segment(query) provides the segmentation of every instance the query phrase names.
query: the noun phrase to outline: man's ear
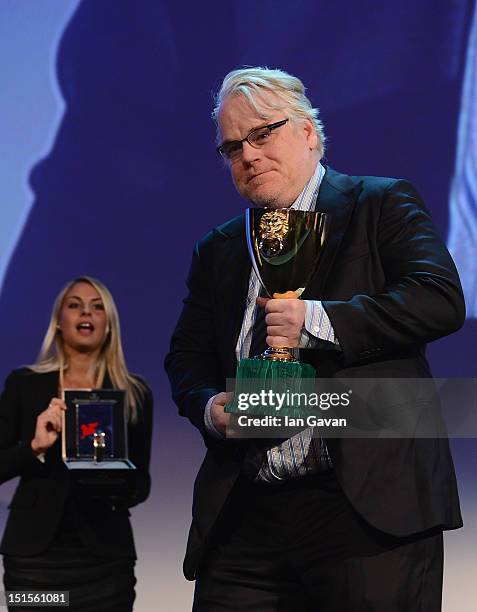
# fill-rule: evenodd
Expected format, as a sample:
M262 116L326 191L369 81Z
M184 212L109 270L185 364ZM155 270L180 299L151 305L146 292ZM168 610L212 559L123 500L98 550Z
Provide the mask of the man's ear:
M318 136L315 127L313 123L309 118L304 120L303 128L307 142L308 146L309 146L310 150L318 149Z

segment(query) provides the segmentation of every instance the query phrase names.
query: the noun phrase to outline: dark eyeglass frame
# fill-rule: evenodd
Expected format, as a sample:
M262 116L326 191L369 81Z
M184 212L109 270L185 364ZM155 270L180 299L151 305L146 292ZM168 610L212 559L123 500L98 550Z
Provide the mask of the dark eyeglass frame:
M225 142L218 146L215 150L226 160L230 160L234 152L241 152L243 143L246 141L254 148L260 148L267 143L265 142L261 144L251 141L250 138L253 134L261 131L262 130L268 130L268 135L270 135L272 131L286 124L290 120L287 118L268 125L258 127L251 130L247 136L241 140L237 140Z

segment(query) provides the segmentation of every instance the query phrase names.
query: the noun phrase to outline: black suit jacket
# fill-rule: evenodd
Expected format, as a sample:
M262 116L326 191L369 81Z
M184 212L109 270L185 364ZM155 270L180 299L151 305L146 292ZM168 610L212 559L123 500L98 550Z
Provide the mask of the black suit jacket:
M329 237L318 266L302 298L321 300L334 328L342 350L301 350L301 359L310 362L322 377L430 377L424 344L459 329L465 318L463 296L455 267L414 187L408 181L374 177L354 177L341 174L327 168L317 199L316 210L331 213L332 219ZM210 232L195 247L188 283L189 292L172 339L166 366L179 412L190 419L203 435L208 451L198 474L194 491L193 519L184 567L186 577L193 578L212 527L240 471L244 445L234 441L212 439L204 428L204 408L211 396L225 389L225 379L235 374L235 348L243 317L250 270L245 238L244 217L240 216ZM447 439L329 439L327 443L337 477L354 508L372 525L390 534L407 535L435 527L454 528L462 526L453 466Z
M9 507L10 511L0 549L1 554L27 556L38 554L47 549L55 535L71 495L67 470L62 462L60 438L46 453L44 465L33 455L30 444L35 432L37 416L46 409L51 399L58 396L58 372L39 374L24 367L11 373L6 381L0 400L0 483L18 476L22 477ZM129 457L138 469L138 484L134 498L122 505L73 499L82 517L82 533L87 545L96 551L98 540L105 556L135 556L135 547L129 517L128 507L144 501L148 496L150 488L149 465L152 425L152 394L146 386L146 393L139 411L139 422L128 427ZM111 387L110 380L106 377L103 387Z

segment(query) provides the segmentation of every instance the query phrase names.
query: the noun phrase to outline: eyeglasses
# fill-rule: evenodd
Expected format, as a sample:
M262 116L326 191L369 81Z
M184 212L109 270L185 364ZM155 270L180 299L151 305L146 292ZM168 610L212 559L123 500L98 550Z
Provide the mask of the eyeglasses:
M244 139L225 142L215 149L223 158L228 160L237 158L241 153L243 148L243 144L246 140L253 148L259 148L266 144L269 140L272 130L280 127L287 123L289 118L261 127L253 129Z

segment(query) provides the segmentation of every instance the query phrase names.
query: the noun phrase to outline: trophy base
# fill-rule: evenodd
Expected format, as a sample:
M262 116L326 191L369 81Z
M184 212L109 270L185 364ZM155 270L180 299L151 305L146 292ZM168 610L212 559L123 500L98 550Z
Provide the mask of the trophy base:
M285 348L277 348L269 347L261 354L256 356L255 359L259 359L272 361L289 362L298 362L291 353L289 349Z
M225 405L225 413L243 414L243 407L239 407L238 398L243 394L248 395L271 391L275 394L286 394L300 393L305 389L309 389L316 377L316 370L309 364L300 362L296 360L286 361L277 358L246 358L239 361L237 368L235 380L232 381L233 388L226 388L234 392L233 399ZM251 406L247 413L249 415L258 416L270 414L270 404L258 402L260 404ZM272 414L276 414L274 406Z

